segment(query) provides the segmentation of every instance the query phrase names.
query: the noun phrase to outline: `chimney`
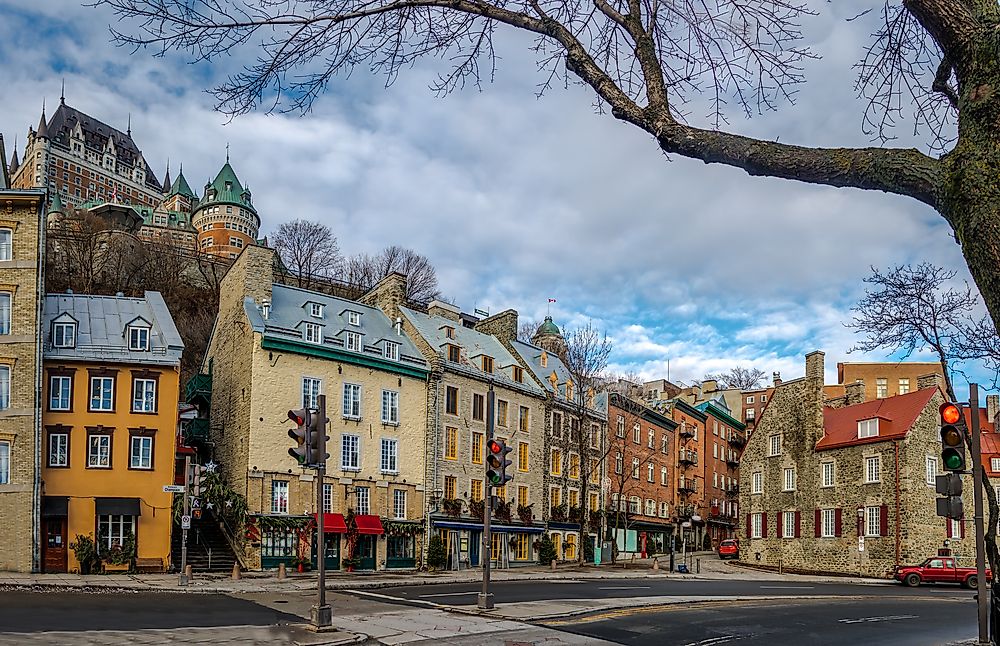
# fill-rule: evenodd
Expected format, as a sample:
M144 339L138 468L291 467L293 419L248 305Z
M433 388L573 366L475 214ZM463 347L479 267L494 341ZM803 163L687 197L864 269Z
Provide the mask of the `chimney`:
M824 363L825 353L817 350L805 355L806 362L805 377L808 379L818 379L822 382L824 379Z
M508 309L478 321L474 326L474 330L493 336L507 346L517 339L518 325L518 312L512 309Z
M944 386L943 380L940 374L936 372L917 377L917 389L920 390L928 388L937 387L943 388Z
M996 394L986 396L986 401L987 421L996 425L997 421L997 416L1000 411L1000 395L994 395Z
M712 380L704 380L701 385L701 391L703 397L708 393L713 392L718 390L718 380L710 379Z
M391 319L400 317L400 306L404 304L406 299L407 281L406 276L398 272L392 272L384 277L366 293L359 298L358 302L378 308Z
M865 401L865 385L863 380L858 379L853 383L845 385L845 389L846 405L849 406L862 403Z
M772 378L773 386L779 386L782 382L780 372L774 371L772 374Z
M395 324L394 325L397 335L400 336L402 335L402 317L397 316L395 320Z
M461 324L461 312L460 308L440 300L432 300L428 307L428 314L431 316L442 317Z

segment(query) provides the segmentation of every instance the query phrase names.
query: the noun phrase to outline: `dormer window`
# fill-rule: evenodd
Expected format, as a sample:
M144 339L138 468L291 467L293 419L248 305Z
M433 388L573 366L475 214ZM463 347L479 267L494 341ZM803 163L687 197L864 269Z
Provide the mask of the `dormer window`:
M858 421L858 437L859 439L878 436L878 419L876 418L863 420Z
M523 383L523 369L519 366L513 366L513 377L514 381L519 383Z
M149 351L149 336L150 328L136 325L130 325L127 331L129 347L129 351Z
M399 355L400 343L390 342L386 341L384 345L384 349L383 350L385 358L390 360L397 361L399 360Z
M322 318L324 309L323 305L318 303L310 303L309 306L310 316L317 318Z
M572 401L573 399L573 391L574 389L573 382L568 380L566 383L566 399Z
M348 312L348 323L353 326L360 326L360 314L357 312L350 311L352 312Z
M313 323L305 323L304 332L304 337L307 342L314 343L322 343L322 329L320 325Z
M347 350L358 352L362 350L361 334L349 331L346 334L345 346Z
M494 359L491 357L483 355L482 360L482 370L487 373L492 373L494 369Z
M460 358L460 348L457 346L449 344L447 347L448 351L448 360L455 363L459 363L461 359Z
M54 348L75 348L75 340L76 324L71 322L59 322L53 324L52 336L53 340L52 344Z
M455 328L448 326L447 325L444 329L446 338L450 339L454 339L455 337Z
M547 366L547 354L544 350L541 354L540 359L540 364L542 368L546 368Z

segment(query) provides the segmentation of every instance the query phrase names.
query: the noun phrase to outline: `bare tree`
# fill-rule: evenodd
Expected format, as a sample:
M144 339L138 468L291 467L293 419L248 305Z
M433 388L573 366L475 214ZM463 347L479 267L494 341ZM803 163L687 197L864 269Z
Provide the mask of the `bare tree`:
M537 332L539 325L536 321L528 319L529 320L524 320L519 323L517 332L518 340L527 343L531 343L531 340Z
M707 375L702 379L711 379L717 381L720 389L754 390L760 387L767 374L759 368L751 367L736 366L727 372L715 375Z
M947 397L957 402L950 370L952 362L970 358L975 359L1000 345L995 328L991 332L987 327L993 324L987 319L973 323L971 317L978 299L969 286L956 287L952 283L958 273L927 263L916 265L896 266L884 272L874 268L865 282L872 285L853 310L856 314L848 325L866 338L850 350L868 352L880 349L899 354L905 359L917 350L928 349L938 358L945 380ZM988 501L989 515L986 531L987 554L992 571L996 574L1000 556L996 540L998 519L1000 512L996 494L984 469L983 486ZM975 464L982 466L978 456L973 456ZM967 444L972 445L967 428Z
M430 301L441 297L435 268L428 258L408 248L393 245L384 249L376 255L360 254L347 260L344 276L348 282L369 287L391 273L397 272L407 276L407 290L406 299L414 301Z
M1000 183L1000 129L994 127L1000 77L994 35L1000 12L995 0L887 0L881 13L856 16L852 22L867 33L878 20L868 51L858 65L857 94L868 101L861 127L882 145L853 148L823 148L756 139L725 129L728 113L751 115L791 102L799 84L805 81L803 61L812 56L799 24L815 14L804 0L710 0L692 3L642 2L638 0L524 0L515 4L490 0L273 0L95 0L113 10L119 20L112 30L116 43L137 50L148 46L157 55L179 50L197 61L210 61L235 51L252 61L245 48L256 50L256 60L213 90L218 109L233 116L266 104L270 110L307 110L335 76L360 66L386 75L388 81L426 56L451 63L432 88L443 94L491 78L499 55L493 37L502 27L531 34L541 75L540 94L559 84L578 82L593 90L598 109L648 133L663 152L744 169L749 175L774 177L832 186L876 190L910 197L936 209L951 227L995 324L1000 326ZM911 118L916 131L930 132L932 150L948 151L936 158L915 149L888 147L896 126ZM696 126L682 107L699 92L707 95L711 105L706 124Z
M298 287L308 287L315 278L324 278L337 275L341 272L343 260L336 238L330 228L323 224L303 219L297 219L281 224L273 235L273 245L285 266L295 275Z

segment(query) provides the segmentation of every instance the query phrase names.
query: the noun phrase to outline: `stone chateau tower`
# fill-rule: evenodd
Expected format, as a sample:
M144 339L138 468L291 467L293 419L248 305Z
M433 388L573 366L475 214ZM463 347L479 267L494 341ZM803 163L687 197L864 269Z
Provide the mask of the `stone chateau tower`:
M250 190L242 186L231 165L227 156L227 161L213 181L205 185L204 194L194 208L192 223L198 232L198 246L202 252L226 258L236 258L243 248L256 242L260 225L260 219L252 203Z

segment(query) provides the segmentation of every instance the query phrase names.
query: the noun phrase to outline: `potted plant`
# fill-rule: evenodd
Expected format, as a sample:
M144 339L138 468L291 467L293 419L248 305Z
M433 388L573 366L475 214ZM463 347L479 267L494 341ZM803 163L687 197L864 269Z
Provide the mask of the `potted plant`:
M302 573L306 571L311 568L311 562L309 559L302 557L296 557L292 562L292 566L296 568L297 572Z
M446 514L453 517L461 516L463 504L462 500L458 499L449 499L447 498L443 500L443 507Z
M567 507L564 503L560 505L556 506L551 509L551 520L558 522L565 522L567 515Z
M531 524L533 521L533 511L532 509L533 503L528 505L518 505L517 510L517 514L520 521L525 524Z
M73 550L80 567L80 574L85 575L89 575L93 569L93 565L97 562L97 554L95 542L89 535L77 534L73 542L69 543L69 548Z
M474 500L469 502L469 510L471 515L478 519L483 520L485 513L485 502L482 500Z
M342 563L346 569L347 572L354 572L355 568L360 565L361 559L357 557L351 556L343 559Z
M494 510L494 516L499 520L507 523L511 522L512 517L511 510L511 503L499 500Z
M447 564L447 556L444 543L440 536L435 535L430 538L428 549L427 564L432 570L443 569Z
M103 555L104 566L105 572L128 572L131 568L131 564L135 556L135 542L132 534L127 534L124 538L122 542L113 542L109 550Z

